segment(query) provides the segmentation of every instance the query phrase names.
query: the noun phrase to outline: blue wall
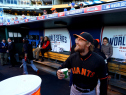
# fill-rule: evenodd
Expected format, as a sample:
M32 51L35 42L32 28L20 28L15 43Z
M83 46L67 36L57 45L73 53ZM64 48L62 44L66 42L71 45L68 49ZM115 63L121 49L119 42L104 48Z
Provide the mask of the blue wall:
M34 42L36 42L36 47L40 39L40 36L43 36L43 30L30 30L29 33L29 35L39 35L39 40L29 40L29 43Z
M93 37L95 39L100 39L101 28L99 28L101 27L97 28L83 29L68 29L71 37L72 45L76 44L75 43L75 39L73 35L74 34L78 34L78 35L82 32L86 32L90 33Z
M101 27L96 27L98 28L92 28L82 29L76 28L78 29L72 29L68 28L69 33L70 33L72 44L73 46L75 43L75 39L73 35L74 34L78 34L78 35L82 32L86 32L90 33L93 37L95 39L100 39ZM30 30L29 33L29 35L39 35L39 37L40 39L40 36L44 36L44 30ZM38 45L39 40L33 40L29 40L30 44L32 41L35 41L37 46L37 43Z

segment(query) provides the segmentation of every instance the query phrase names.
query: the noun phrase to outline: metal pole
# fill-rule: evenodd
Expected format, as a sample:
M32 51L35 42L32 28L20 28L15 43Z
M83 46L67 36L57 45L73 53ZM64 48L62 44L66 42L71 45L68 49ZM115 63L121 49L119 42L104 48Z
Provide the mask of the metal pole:
M54 5L54 0L52 0L52 5Z
M5 31L6 41L8 40L8 34L7 27L5 27Z

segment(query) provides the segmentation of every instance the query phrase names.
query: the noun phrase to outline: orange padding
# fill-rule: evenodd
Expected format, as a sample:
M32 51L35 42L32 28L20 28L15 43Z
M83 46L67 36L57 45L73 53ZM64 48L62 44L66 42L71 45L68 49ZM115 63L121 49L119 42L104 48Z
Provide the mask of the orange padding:
M40 87L36 92L31 95L41 95L40 92Z

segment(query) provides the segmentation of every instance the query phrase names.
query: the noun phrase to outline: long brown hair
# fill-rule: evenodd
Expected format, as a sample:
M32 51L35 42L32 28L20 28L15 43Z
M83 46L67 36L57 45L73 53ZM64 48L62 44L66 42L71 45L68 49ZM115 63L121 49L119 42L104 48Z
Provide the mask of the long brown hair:
M50 41L49 37L46 36L43 38L47 37L47 41ZM44 39L44 41L45 41L45 40Z

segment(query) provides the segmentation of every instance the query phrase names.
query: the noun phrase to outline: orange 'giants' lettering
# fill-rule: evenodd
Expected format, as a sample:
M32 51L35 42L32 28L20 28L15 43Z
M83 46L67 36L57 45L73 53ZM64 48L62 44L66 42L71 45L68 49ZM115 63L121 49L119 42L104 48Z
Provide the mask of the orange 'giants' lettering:
M89 70L82 68L81 72L79 67L73 67L75 68L71 68L74 75L75 74L79 74L89 77L93 77L95 74L96 73Z

